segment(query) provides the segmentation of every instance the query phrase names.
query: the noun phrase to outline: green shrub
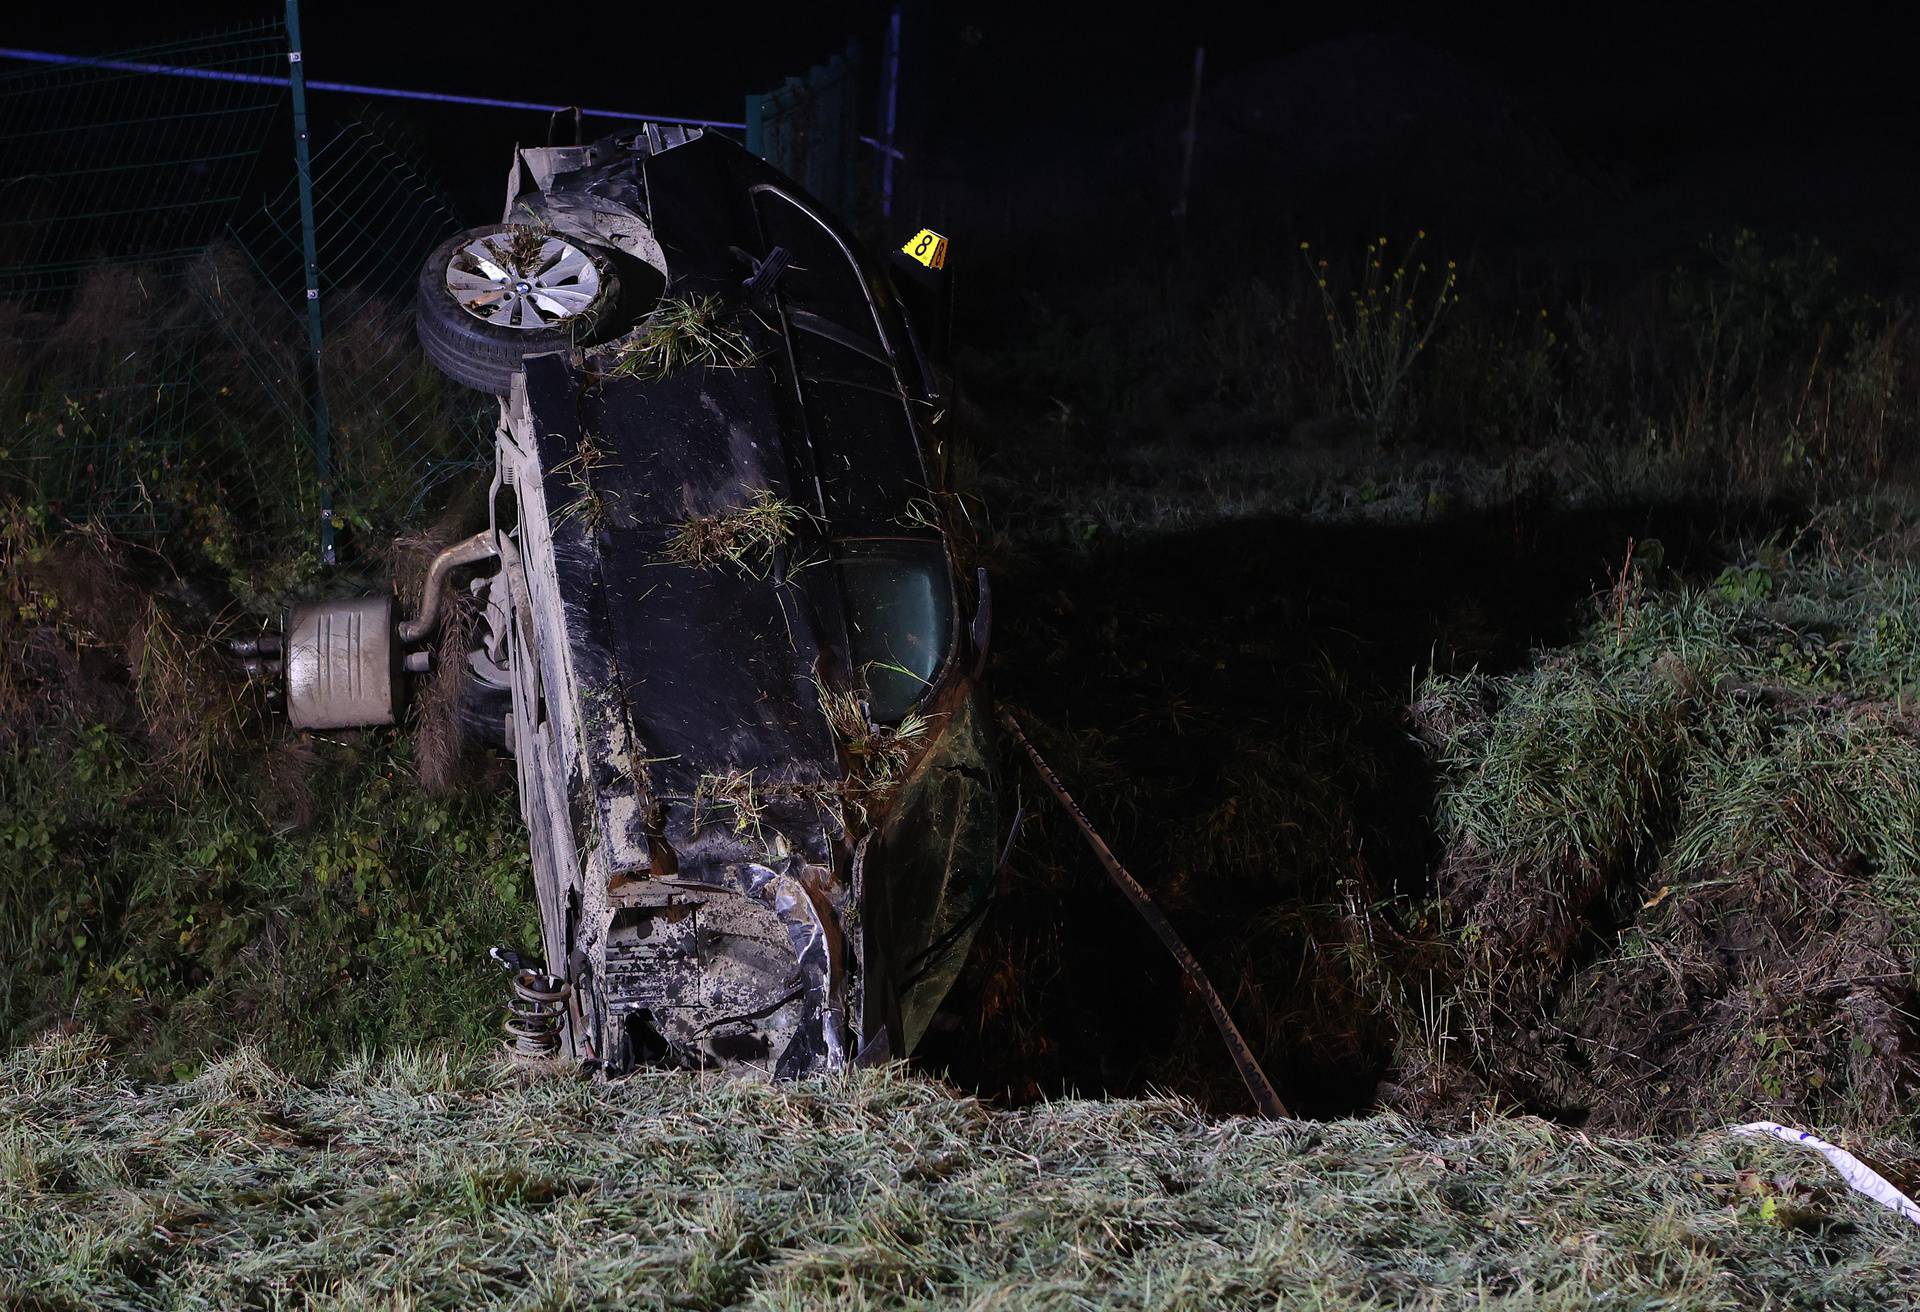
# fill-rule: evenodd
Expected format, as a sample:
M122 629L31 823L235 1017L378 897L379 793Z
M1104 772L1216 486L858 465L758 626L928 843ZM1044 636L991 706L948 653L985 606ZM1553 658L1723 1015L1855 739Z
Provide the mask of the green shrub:
M40 745L0 757L0 956L6 964L0 1021L11 1044L58 1020L82 1020L119 1043L134 1070L177 1073L246 1039L260 1042L290 1069L306 1073L360 1049L436 1038L480 1043L497 1028L502 998L497 970L483 956L493 942L530 946L536 934L524 834L510 790L450 801L427 799L414 782L403 737L371 731L350 745L285 743L270 753L254 751L206 787L179 787L140 756L132 740L101 725L71 725L46 733ZM307 811L305 826L292 826L294 809Z
M1307 242L1300 247L1322 301L1333 353L1334 371L1355 414L1384 434L1390 432L1402 406L1409 375L1452 306L1459 302L1455 261L1430 272L1419 256L1424 230L1411 241L1397 259L1389 251L1384 235L1368 245L1361 255L1359 276L1340 286L1342 271L1334 269L1325 258L1314 260Z

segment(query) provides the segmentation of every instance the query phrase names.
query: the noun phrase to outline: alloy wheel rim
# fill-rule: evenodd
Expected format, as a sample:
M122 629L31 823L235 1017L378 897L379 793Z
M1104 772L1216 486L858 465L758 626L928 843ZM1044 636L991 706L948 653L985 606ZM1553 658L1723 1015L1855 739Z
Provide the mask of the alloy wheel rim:
M584 250L561 238L530 228L513 228L469 241L455 251L445 272L448 292L467 313L492 325L522 330L554 328L579 317L596 301L601 289L600 269Z

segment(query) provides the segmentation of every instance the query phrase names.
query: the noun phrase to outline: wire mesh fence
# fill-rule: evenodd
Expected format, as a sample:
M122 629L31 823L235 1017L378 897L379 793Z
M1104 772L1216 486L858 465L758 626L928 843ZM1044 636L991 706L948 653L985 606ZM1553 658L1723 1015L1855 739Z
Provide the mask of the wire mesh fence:
M307 334L307 289L285 27L273 22L221 35L92 59L9 51L44 63L0 77L0 491L74 520L95 519L124 534L157 534L200 524L318 536L321 517L382 535L415 515L448 479L483 463L490 445L493 402L443 379L414 340L414 280L427 253L458 226L452 206L386 126L368 116L315 128L310 170L324 339L316 361ZM859 44L749 104L748 143L847 212L869 191L859 128L861 91ZM374 88L335 88L387 95L463 99Z
M313 455L315 375L307 350L302 245L281 28L272 26L0 78L0 489L74 519L96 519L123 533L155 535L201 519L298 534L315 528L322 501ZM489 404L441 379L420 354L413 335L413 278L428 250L457 226L451 205L380 122L362 116L324 134L311 159L326 336L317 379L331 401L335 517L385 531L413 512L451 473L473 467L486 450Z
M385 528L413 514L450 477L478 466L488 455L495 404L451 382L431 366L418 348L414 330L415 279L428 252L460 226L450 202L379 121L367 115L340 128L313 150L312 176L325 336L320 369L329 404L335 516ZM233 250L247 262L254 285L238 295L215 297L219 318L244 351L255 376L289 422L309 434L311 381L305 377L303 257L296 183L292 179L232 227Z
M243 80L197 76L162 78L117 67L40 68L0 77L0 407L0 439L7 479L59 509L74 509L128 530L154 527L166 513L160 502L205 434L198 412L221 386L218 367L202 357L222 340L198 309L191 288L205 273L208 253L251 188L284 98L275 88ZM268 25L214 38L135 52L141 62L162 62L199 74L268 76L285 60L279 27Z

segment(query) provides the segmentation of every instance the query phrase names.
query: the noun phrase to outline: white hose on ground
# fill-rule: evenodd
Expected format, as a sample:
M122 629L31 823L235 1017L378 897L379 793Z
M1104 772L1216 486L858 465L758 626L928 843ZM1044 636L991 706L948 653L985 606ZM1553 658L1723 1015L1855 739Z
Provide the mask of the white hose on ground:
M1731 1128L1730 1133L1748 1136L1771 1136L1786 1142L1806 1146L1820 1153L1839 1173L1850 1188L1920 1226L1920 1206L1877 1172L1849 1152L1807 1132L1770 1121L1760 1121Z

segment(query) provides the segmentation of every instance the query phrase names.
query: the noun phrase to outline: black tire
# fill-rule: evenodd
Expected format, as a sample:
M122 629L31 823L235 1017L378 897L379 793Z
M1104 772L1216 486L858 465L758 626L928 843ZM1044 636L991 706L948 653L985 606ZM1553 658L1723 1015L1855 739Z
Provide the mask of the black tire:
M511 751L506 724L512 705L512 691L495 687L484 682L469 671L463 675L459 715L464 741L483 745L504 752Z
M428 357L440 371L467 387L501 397L508 393L512 376L521 369L527 357L583 345L609 335L616 328L621 295L618 275L605 252L575 241L598 264L602 288L592 305L578 316L547 329L520 329L492 324L468 312L453 297L446 285L447 268L457 251L477 238L508 231L508 225L492 225L463 231L439 246L424 262L417 284L417 335Z

